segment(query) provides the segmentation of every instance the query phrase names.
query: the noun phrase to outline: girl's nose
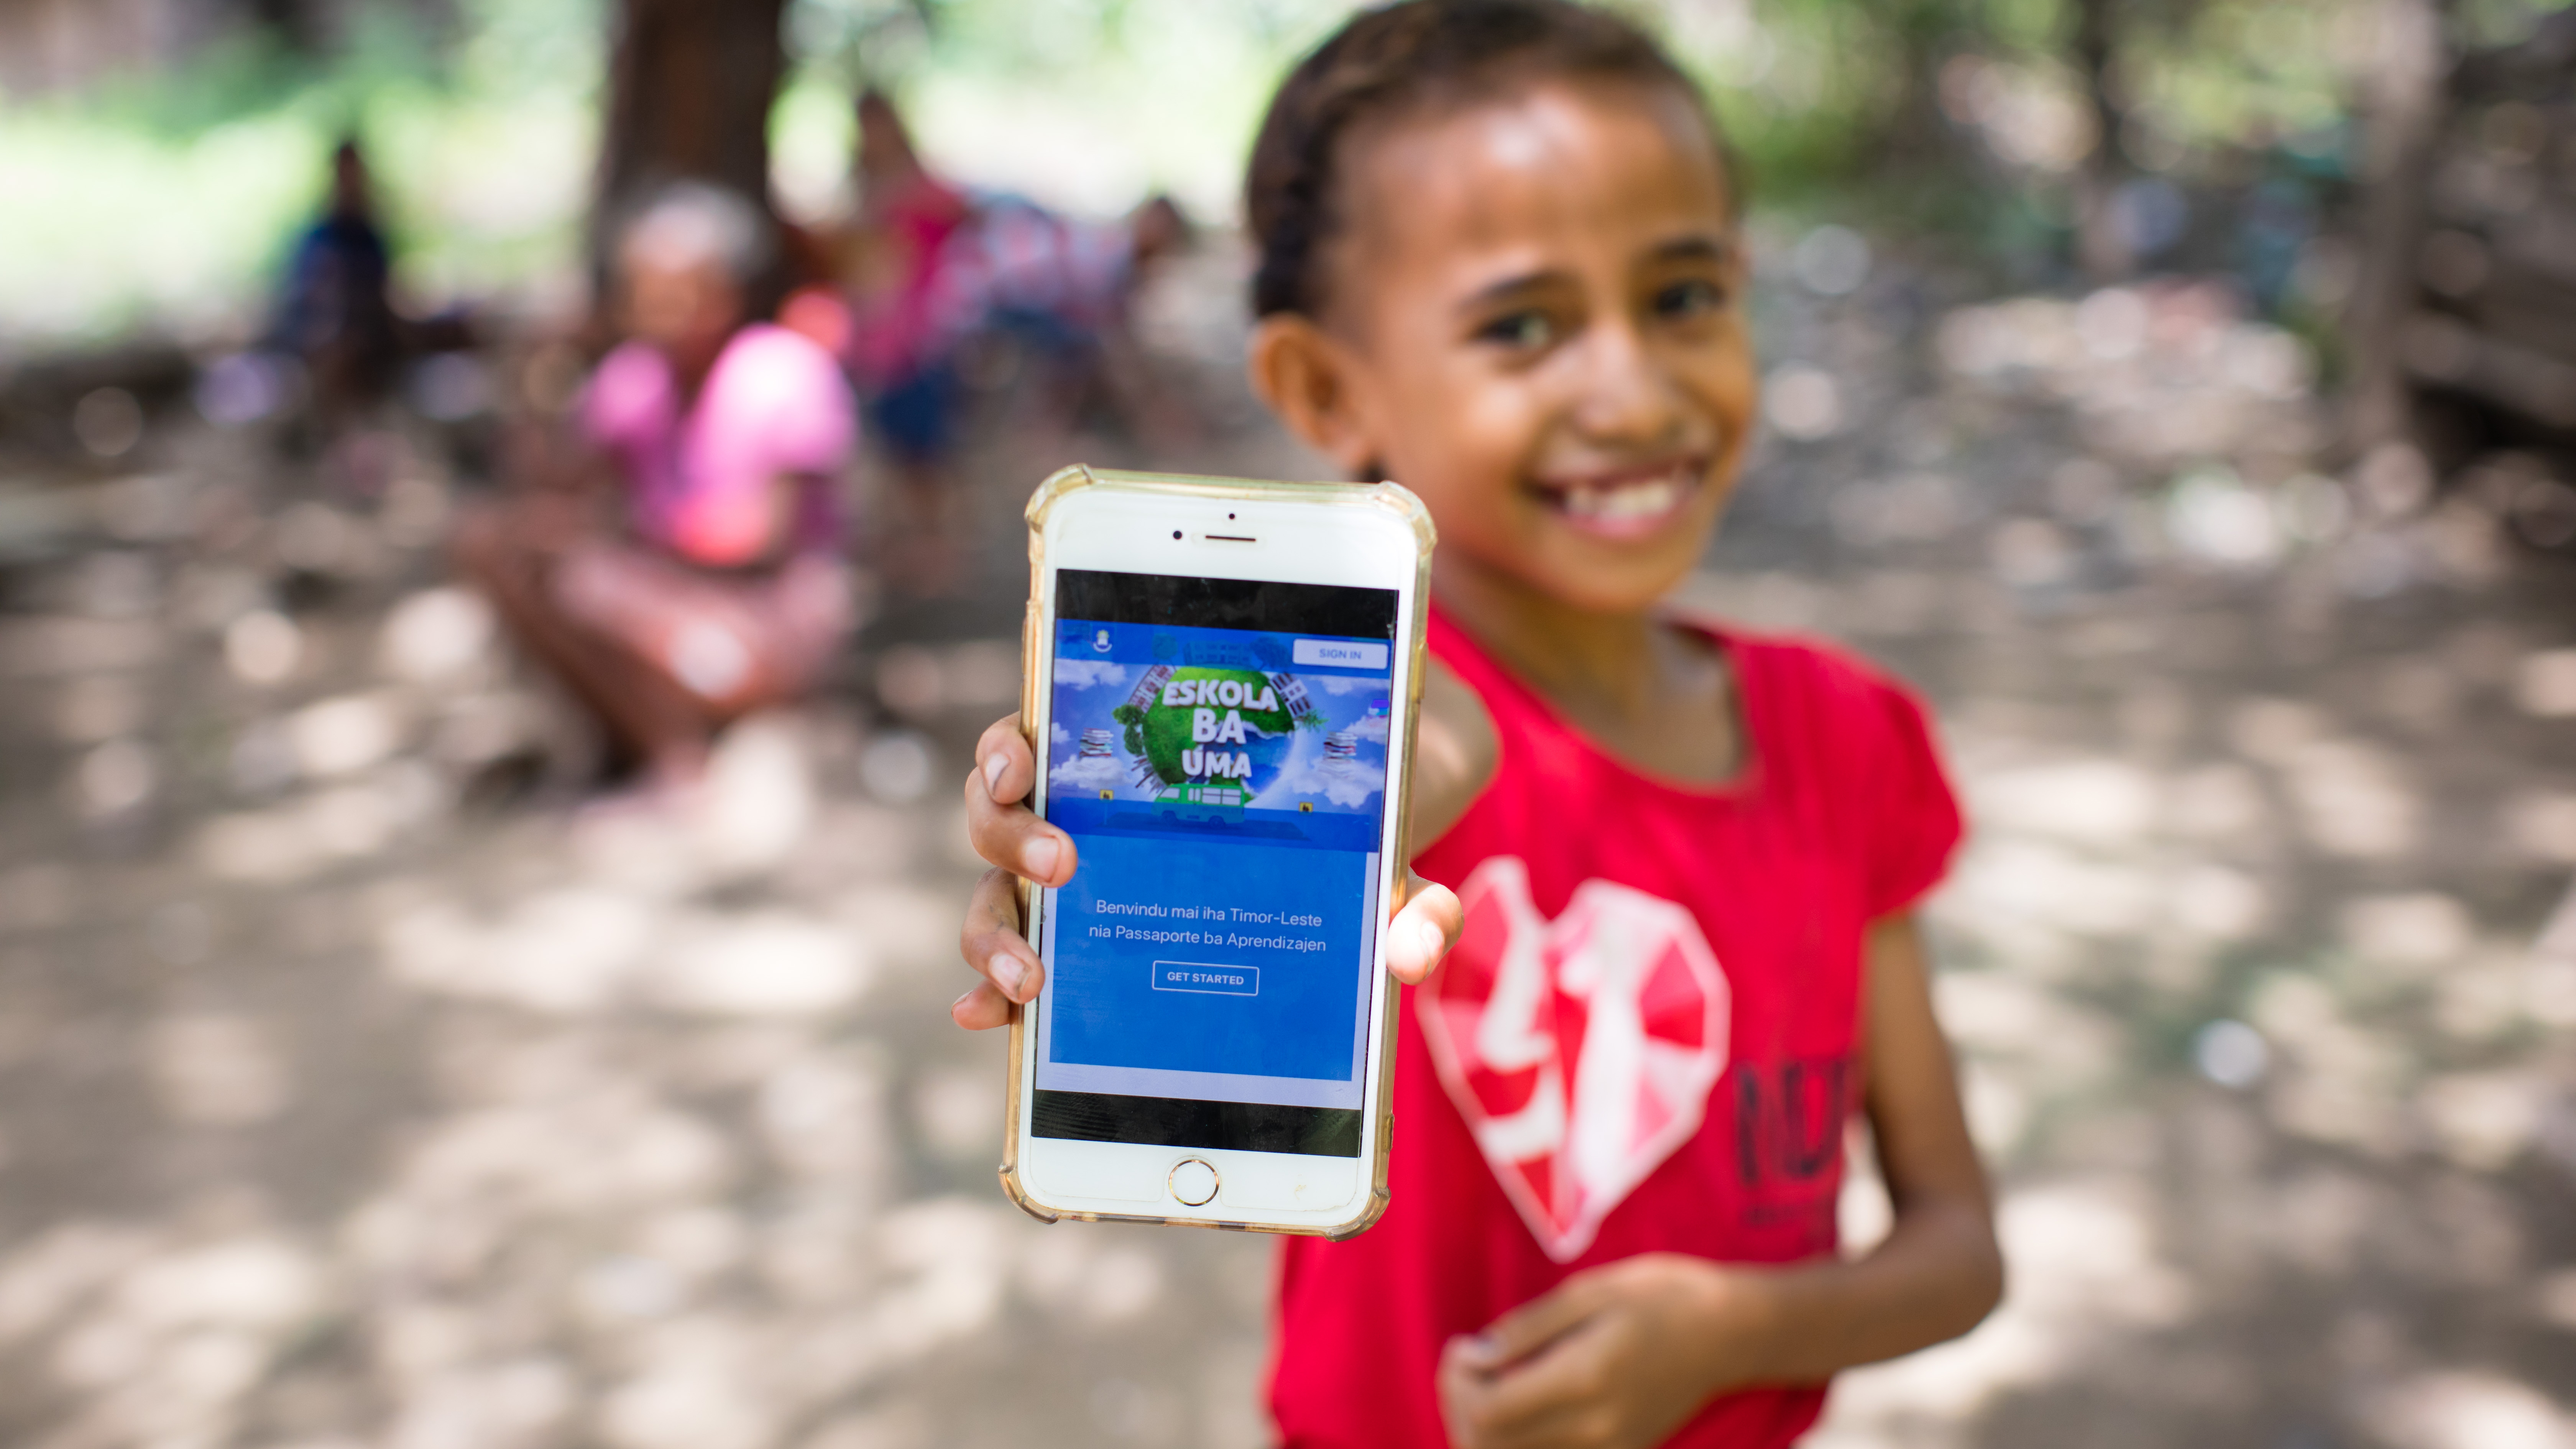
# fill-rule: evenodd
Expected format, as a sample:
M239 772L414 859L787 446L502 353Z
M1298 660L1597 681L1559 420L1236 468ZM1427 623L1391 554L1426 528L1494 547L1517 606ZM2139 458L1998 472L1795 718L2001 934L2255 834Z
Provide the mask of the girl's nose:
M1622 320L1595 325L1583 348L1575 422L1584 435L1598 442L1632 448L1668 444L1688 429L1687 402L1684 392L1633 323Z

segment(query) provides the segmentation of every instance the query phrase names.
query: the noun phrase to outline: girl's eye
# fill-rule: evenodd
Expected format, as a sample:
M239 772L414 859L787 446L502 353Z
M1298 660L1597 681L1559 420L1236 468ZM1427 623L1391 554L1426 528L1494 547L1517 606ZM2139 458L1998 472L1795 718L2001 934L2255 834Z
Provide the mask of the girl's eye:
M1505 315L1488 322L1478 329L1475 335L1477 340L1492 343L1516 350L1534 350L1544 346L1553 339L1554 329L1544 314L1534 309Z
M1693 278L1668 285L1655 294L1653 305L1656 315L1671 319L1696 319L1723 309L1727 299L1725 289L1714 281L1703 278Z

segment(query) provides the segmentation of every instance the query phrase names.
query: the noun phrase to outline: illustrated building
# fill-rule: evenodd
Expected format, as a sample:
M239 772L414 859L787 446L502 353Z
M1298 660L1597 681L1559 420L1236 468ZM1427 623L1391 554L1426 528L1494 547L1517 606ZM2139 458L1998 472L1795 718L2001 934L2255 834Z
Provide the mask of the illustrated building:
M1281 705L1292 718L1300 719L1313 716L1317 710L1301 684L1291 673L1271 673L1266 676L1279 694Z
M1127 706L1141 712L1153 706L1162 688L1174 672L1173 665L1159 664L1147 669L1126 702Z

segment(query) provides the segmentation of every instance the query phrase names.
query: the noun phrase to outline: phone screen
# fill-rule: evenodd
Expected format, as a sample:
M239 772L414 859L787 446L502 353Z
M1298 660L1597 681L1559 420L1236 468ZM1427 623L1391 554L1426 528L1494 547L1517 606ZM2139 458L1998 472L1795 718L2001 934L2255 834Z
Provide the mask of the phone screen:
M1032 1132L1042 1137L1357 1157L1359 1153L1378 922L1377 890L1391 731L1398 726L1392 686L1398 595L1396 590L1070 570L1057 571L1046 815L1076 841L1079 865L1069 883L1046 892L1048 987L1039 999Z

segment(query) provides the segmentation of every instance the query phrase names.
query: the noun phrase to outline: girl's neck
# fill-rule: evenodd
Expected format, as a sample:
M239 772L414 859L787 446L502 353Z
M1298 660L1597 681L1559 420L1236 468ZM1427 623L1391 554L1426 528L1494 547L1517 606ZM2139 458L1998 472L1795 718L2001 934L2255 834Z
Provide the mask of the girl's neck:
M1579 701L1620 714L1651 709L1669 685L1671 642L1667 630L1651 610L1604 612L1586 610L1539 591L1520 580L1460 557L1435 564L1434 591L1444 610L1505 667L1545 697L1563 702Z
M1690 784L1715 785L1736 779L1744 767L1746 737L1726 656L1706 636L1667 625L1652 610L1594 611L1576 607L1460 555L1435 563L1434 588L1443 608L1495 661L1548 702L1557 714L1600 748L1647 774Z

